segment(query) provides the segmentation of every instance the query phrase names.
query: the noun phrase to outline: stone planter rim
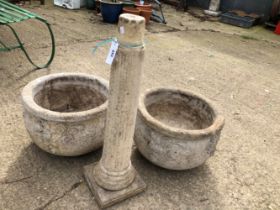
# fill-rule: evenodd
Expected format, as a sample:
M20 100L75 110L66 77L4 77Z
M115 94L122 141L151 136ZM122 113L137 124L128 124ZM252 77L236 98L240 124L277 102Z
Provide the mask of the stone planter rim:
M186 139L186 138L195 140L203 137L207 137L217 133L223 128L225 120L223 116L219 114L213 103L203 96L199 94L193 92L180 89L176 88L152 88L154 89L149 89L142 94L141 95L139 101L139 107L140 117L151 127L155 129L160 131L165 134L172 137L182 139ZM145 98L149 95L156 92L169 92L186 95L192 96L201 100L205 102L213 111L214 115L214 119L212 124L206 128L202 129L194 130L183 129L170 126L163 123L152 116L147 110L145 103Z
M35 88L40 86L49 81L60 78L65 77L76 78L74 77L84 78L88 78L94 80L98 80L102 85L108 89L109 85L107 81L100 77L84 73L55 73L51 74L37 78L26 85L23 89L21 95L22 102L24 107L32 114L40 118L47 120L61 122L78 122L78 121L91 119L93 115L106 111L108 102L107 98L106 101L100 105L91 109L85 111L69 112L62 112L52 111L41 106L37 104L34 100L35 93L34 92Z

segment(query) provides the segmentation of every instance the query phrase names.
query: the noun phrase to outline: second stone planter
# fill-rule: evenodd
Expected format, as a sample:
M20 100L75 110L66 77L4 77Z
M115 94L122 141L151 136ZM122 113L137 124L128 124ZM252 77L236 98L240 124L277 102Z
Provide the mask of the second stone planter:
M190 92L177 89L168 89L162 88L148 91L141 96L138 112L137 121L134 139L140 153L153 163L164 168L175 170L182 170L194 168L204 163L209 157L213 155L222 129L224 125L224 119L207 99L202 96Z
M57 74L53 74L41 77L31 82L25 86L22 92L22 100L25 126L33 141L37 145L42 149L52 154L66 156L75 156L84 154L92 151L102 146L103 142L107 104L108 88L108 82L101 78L87 74L75 73L61 73Z

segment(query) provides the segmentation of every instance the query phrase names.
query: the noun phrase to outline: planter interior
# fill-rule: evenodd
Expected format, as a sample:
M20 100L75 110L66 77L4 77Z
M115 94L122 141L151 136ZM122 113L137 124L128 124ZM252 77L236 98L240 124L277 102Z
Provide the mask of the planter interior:
M140 2L136 2L135 5L136 6L140 8L152 9L152 5L148 3L144 3L143 6Z
M63 78L57 78L47 82L42 88L42 89L38 91L34 97L34 101L40 106L51 111L60 112L75 112L86 111L94 108L99 106L105 102L106 98L104 94L103 95L101 91L97 90L100 89L98 84L95 85L97 87L92 87L93 85L87 85L88 82L82 83L73 83L70 78L68 81Z
M208 106L206 102L200 99L195 96L187 95L174 92L173 93L164 91L158 92L153 92L147 95L144 102L148 112L152 117L164 124L173 128L179 129L190 130L197 130L204 129L208 127L213 123L214 111Z

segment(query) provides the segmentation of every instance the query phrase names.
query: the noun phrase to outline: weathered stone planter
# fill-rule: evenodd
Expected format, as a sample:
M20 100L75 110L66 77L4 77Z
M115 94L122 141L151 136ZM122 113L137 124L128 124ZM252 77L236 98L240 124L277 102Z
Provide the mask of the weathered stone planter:
M26 128L34 143L38 145L41 149L53 154L67 156L73 156L85 154L102 146L107 106L108 82L101 78L86 74L76 73L60 73L58 74L53 74L41 77L31 82L25 86L22 92L22 101L24 113L24 119Z
M137 119L135 134L135 141L140 153L153 163L164 168L176 170L183 170L196 167L204 163L214 152L224 124L224 119L217 111L209 101L203 97L193 93L176 89L162 89L150 90L141 96Z

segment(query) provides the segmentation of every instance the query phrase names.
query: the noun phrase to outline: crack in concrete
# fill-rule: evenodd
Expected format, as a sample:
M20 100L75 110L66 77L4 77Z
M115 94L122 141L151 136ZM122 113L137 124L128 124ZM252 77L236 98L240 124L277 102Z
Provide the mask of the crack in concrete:
M82 39L66 40L61 41L57 41L55 45L56 48L61 47L62 47L78 44L91 43L95 43L95 42L100 40L103 38L95 38L94 40ZM46 44L43 46L34 46L30 47L31 49L38 50L40 49L51 48L51 44Z
M195 12L191 10L188 10L187 12L190 16L195 18L201 21L202 22L206 21L213 22L218 22L218 18L208 16L204 14L198 14Z
M6 181L0 182L0 184L10 184L18 182L20 182L24 181L33 177L34 176L26 176L28 177L24 177L19 179L8 181L10 180Z
M207 29L201 28L203 29L196 28L198 29L194 28L188 28L186 25L185 29L181 29L169 26L168 25L169 29L161 31L153 31L148 29L148 32L152 34L168 33L179 32L184 32L188 31L193 32L199 31L208 32L220 33L228 35L234 35L238 36L238 34L233 34L225 33L225 32L212 29L209 29L205 28Z
M171 28L163 31L156 31L148 30L149 33L154 34L166 33L177 32L185 31L187 30L176 29L178 28L169 27Z
M36 210L42 210L46 208L54 202L55 202L63 198L67 195L72 191L80 186L83 182L82 179L81 181L74 183L69 189L62 193L63 194L57 197L54 197L52 198L43 205L40 207L36 208Z
M187 31L192 32L197 32L201 31L206 32L220 33L226 35L238 36L240 37L242 35L235 33L227 33L222 31L211 29L200 29L192 28L192 29L187 27L187 25L185 29L181 29L169 26L166 26L170 28L169 29L161 31L153 31L148 29L148 32L152 34L162 34L166 33L185 32ZM101 38L96 38L93 40L77 38L73 38L73 40L58 41L56 44L56 47L63 47L78 44L90 43L94 43L99 40L103 39ZM49 44L45 44L45 45L40 47L36 46L30 48L37 50L42 49L49 48L52 46ZM259 41L266 42L266 43L279 45L279 43L263 39L259 39L256 41Z
M167 27L171 28L163 31L156 31L148 30L149 33L154 34L170 33L179 32L187 32L185 31L194 32L201 32L199 31L206 32L219 33L225 35L229 35L233 36L240 37L242 38L242 34L234 33L227 33L223 31L217 30L206 28L188 28L187 25L185 29L180 29L173 27L169 26ZM256 38L255 41L258 41L267 43L271 45L280 45L280 43L264 39L260 39Z

